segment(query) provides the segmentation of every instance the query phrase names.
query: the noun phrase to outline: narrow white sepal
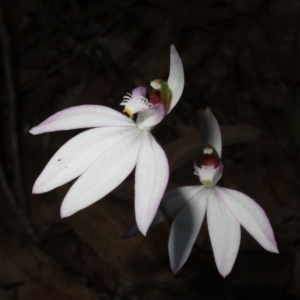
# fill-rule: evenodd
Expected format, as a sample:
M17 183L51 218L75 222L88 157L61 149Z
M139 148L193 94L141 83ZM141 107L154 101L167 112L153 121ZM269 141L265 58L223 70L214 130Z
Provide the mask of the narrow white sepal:
M134 127L135 123L130 119L117 111L107 107L98 105L83 105L79 106L75 106L58 112L53 115L47 119L37 126L32 128L29 132L34 135L49 132L74 129L100 127L104 126L109 127L114 127L119 126L130 127L128 126Z
M188 258L190 254L202 224L205 215L207 203L207 189L204 189L199 193L180 210L173 221L169 238L168 246L170 262L171 268L174 273L177 273L185 263Z
M215 149L219 156L219 158L221 158L222 150L222 140L220 128L218 122L214 116L209 108L207 108L204 113L203 118L201 130L201 147L202 151L207 145L210 145Z
M169 168L166 156L163 150L155 140L150 132L146 131L143 131L143 136L139 152L135 174L135 212L137 225L142 234L146 235L146 233L155 215L166 188L169 176Z
M238 221L253 237L262 247L271 252L278 253L278 250L273 231L270 222L263 209L252 199L246 195L240 192L225 188L217 187L216 190L218 194L223 200L231 212Z
M240 231L240 225L231 213L223 202L217 195L214 188L208 189L209 193L208 197L207 216L208 228L211 242L216 264L219 272L225 278L231 271L237 256L239 248L241 235Z
M184 86L184 74L182 62L178 53L174 45L173 44L170 48L170 70L168 80L167 82L170 90L171 90L171 100L169 109L167 113L168 113L172 110L179 100L182 94Z
M47 192L68 182L79 176L93 164L101 155L112 147L117 143L128 135L133 134L136 128L126 127L122 128L108 127L110 128L103 127L101 128L96 128L88 130L77 135L62 146L54 155L50 160L36 181L33 187L33 193L36 194Z
M137 127L133 134L121 140L116 144L105 152L95 161L93 165L80 176L70 189L63 201L61 208L61 217L67 217L88 206L99 200L105 196L120 184L130 173L133 169L136 163L142 137L142 133Z

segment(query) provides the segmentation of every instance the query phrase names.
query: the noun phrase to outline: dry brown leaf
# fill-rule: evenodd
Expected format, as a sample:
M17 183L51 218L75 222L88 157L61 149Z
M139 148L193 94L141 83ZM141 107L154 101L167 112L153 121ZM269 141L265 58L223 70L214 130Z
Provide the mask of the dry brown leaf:
M95 293L87 288L86 283L84 279L64 271L52 258L41 251L33 245L12 237L6 237L2 236L0 239L0 247L1 275L0 280L2 284L9 285L16 284L18 300L30 300L34 299L53 300L53 299L60 300L94 300L98 299Z

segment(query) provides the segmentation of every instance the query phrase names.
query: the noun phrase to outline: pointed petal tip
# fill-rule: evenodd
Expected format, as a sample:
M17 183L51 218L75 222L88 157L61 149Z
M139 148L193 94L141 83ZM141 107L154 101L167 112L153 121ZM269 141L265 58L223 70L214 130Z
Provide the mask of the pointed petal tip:
M147 233L147 229L145 230L141 230L139 227L139 229L142 234L142 235L146 237Z
M279 253L278 247L275 241L273 247L268 250L269 251L276 254L280 254Z
M61 219L67 218L68 217L72 215L74 213L71 213L61 208L60 213Z
M151 223L151 222L149 223L148 221L147 223L145 222L144 221L142 225L140 220L139 222L137 217L136 221L137 223L137 227L141 234L146 237L147 233L148 230Z
M32 190L32 194L40 194L48 192L52 190L53 190L53 188L51 189L47 188L47 186L41 182L40 177L40 175L36 180L33 186Z
M264 249L272 253L279 254L279 252L277 244L274 238L274 236L271 236L270 238L269 236L269 241L268 245L264 245L264 246L262 245ZM256 240L259 242L257 239ZM273 233L271 234L273 235Z
M204 112L206 114L212 114L212 112L210 108L208 107L207 107Z
M40 194L45 192L35 183L33 186L32 190L32 194Z
M272 230L272 234L270 238L269 236L270 244L271 245L267 248L264 248L270 252L277 254L279 254L279 251L277 243L276 243L273 231Z
M218 266L217 266L219 274L225 279L230 273L232 270L232 266L230 269L226 268L218 268Z
M31 128L29 131L30 134L35 135L39 134L38 126Z
M60 211L60 215L62 219L69 217L75 213L77 211L74 211L74 210L70 205L66 205L65 198L62 203L61 206Z
M230 209L232 213L238 221L252 236L264 249L270 252L275 253L279 253L276 241L275 240L274 233L269 220L264 210L259 206L257 202L252 199L248 196L240 192L225 188L218 188L218 191L221 193L222 199Z
M175 275L179 272L180 268L177 267L177 268L171 266L171 269L174 275Z

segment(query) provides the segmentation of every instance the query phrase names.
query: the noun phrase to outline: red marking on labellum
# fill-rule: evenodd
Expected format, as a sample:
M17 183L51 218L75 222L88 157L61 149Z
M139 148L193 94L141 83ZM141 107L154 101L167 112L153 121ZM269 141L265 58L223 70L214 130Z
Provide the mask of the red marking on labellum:
M219 160L213 153L211 154L204 154L201 159L201 166L209 167L213 167L215 169L219 166L220 162L219 164Z

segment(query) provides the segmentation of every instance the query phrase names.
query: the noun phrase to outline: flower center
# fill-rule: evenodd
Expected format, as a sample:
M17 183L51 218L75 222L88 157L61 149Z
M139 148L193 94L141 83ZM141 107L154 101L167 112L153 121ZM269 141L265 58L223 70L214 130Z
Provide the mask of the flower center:
M217 153L213 147L209 145L207 145L203 150L200 161L201 167L198 167L195 162L194 166L195 170L194 174L198 176L203 185L210 187L211 187L215 186L219 179L221 178L223 169L223 165L219 158L218 154Z
M162 104L166 113L168 109L171 95L167 82L157 79L150 82L150 86L151 86L148 100L146 97L146 91L145 87L141 86L134 89L131 94L129 93L123 97L123 101L119 104L125 107L124 108L123 112L127 113L131 119L133 119L133 115L139 112L145 111L151 109L154 105L158 104Z
M135 95L128 93L123 97L123 101L119 104L124 106L124 108L123 112L127 113L131 119L133 119L133 115L137 113L138 112L146 110L152 107L153 103L149 103L148 99L141 95Z

